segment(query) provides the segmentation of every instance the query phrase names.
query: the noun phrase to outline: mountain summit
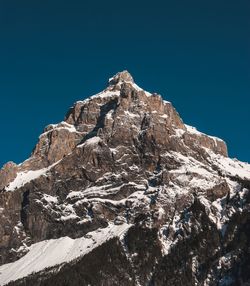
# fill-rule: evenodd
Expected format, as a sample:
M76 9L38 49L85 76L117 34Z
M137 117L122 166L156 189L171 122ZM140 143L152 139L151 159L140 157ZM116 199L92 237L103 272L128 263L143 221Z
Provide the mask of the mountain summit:
M109 84L114 85L118 83L125 82L129 82L133 84L134 82L133 78L130 73L126 70L123 71L118 73L114 76L109 79Z
M163 100L159 94L147 92L138 86L126 70L110 78L107 87L101 92L75 104L67 112L64 121L46 126L29 159L18 165L12 162L7 163L0 171L0 263L0 285L30 285L34 286L57 285L160 285L245 285L250 281L249 270L249 239L250 165L228 157L226 144L223 140L207 135L184 123L170 102Z

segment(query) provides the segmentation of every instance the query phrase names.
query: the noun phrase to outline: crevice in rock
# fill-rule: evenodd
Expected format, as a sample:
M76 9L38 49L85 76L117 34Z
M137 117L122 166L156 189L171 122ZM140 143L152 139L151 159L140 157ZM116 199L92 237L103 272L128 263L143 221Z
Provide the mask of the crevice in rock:
M99 130L104 128L105 126L105 118L109 111L114 110L114 112L117 107L118 103L118 99L117 98L113 99L108 102L100 107L100 113L95 126L90 132L86 134L80 144L84 143L85 141L95 136L97 136L97 134Z
M136 271L136 267L135 266L129 250L128 245L128 241L127 233L120 238L120 240L122 248L131 267L131 269L135 279L135 285L137 286L141 286L140 282L140 278L137 273Z
M23 193L23 197L21 205L21 209L20 213L21 221L25 229L29 228L28 227L27 222L27 209L29 205L29 199L30 191L28 190Z
M145 130L149 128L150 127L150 123L151 119L149 114L147 113L145 113L143 118L142 121L141 126L141 130Z

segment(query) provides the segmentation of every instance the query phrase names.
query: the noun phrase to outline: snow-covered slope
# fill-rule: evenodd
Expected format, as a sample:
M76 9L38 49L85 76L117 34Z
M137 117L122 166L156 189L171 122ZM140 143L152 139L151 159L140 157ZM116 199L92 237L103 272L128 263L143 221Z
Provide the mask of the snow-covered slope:
M29 247L29 252L23 257L17 261L6 265L0 266L0 285L4 285L13 280L17 280L21 278L48 268L56 266L65 263L70 262L78 257L83 256L90 252L94 249L115 236L120 237L129 229L129 225L125 224L120 225L111 225L103 229L88 233L88 237L83 237L76 239L72 239L69 237L63 237L56 239L47 240L34 244Z

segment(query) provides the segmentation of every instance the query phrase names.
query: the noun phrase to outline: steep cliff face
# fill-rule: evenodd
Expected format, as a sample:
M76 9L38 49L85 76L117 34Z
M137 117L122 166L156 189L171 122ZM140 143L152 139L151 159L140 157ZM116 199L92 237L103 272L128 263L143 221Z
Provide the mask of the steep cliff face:
M111 78L105 91L77 103L67 113L63 122L46 127L29 159L19 165L7 163L0 172L0 263L0 285L96 285L248 285L249 280L249 211L250 165L228 158L226 144L220 139L206 135L189 126L185 125L171 103L163 100L159 94L147 92L138 87L129 73L125 70Z

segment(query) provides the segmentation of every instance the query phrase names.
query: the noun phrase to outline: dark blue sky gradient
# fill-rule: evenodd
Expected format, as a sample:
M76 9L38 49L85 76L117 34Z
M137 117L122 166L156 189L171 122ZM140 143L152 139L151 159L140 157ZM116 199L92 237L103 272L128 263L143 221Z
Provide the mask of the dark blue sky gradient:
M0 154L0 166L10 159L18 163L28 157L45 125L61 121L69 107L76 101L88 97L104 88L108 78L117 72L126 69L133 75L138 85L146 89L160 93L165 99L171 101L186 123L195 126L203 132L223 138L228 144L230 156L250 162L250 111L250 64L250 0L204 0L120 1L98 1L16 0L0 1L0 85L1 107L0 117L1 127Z

